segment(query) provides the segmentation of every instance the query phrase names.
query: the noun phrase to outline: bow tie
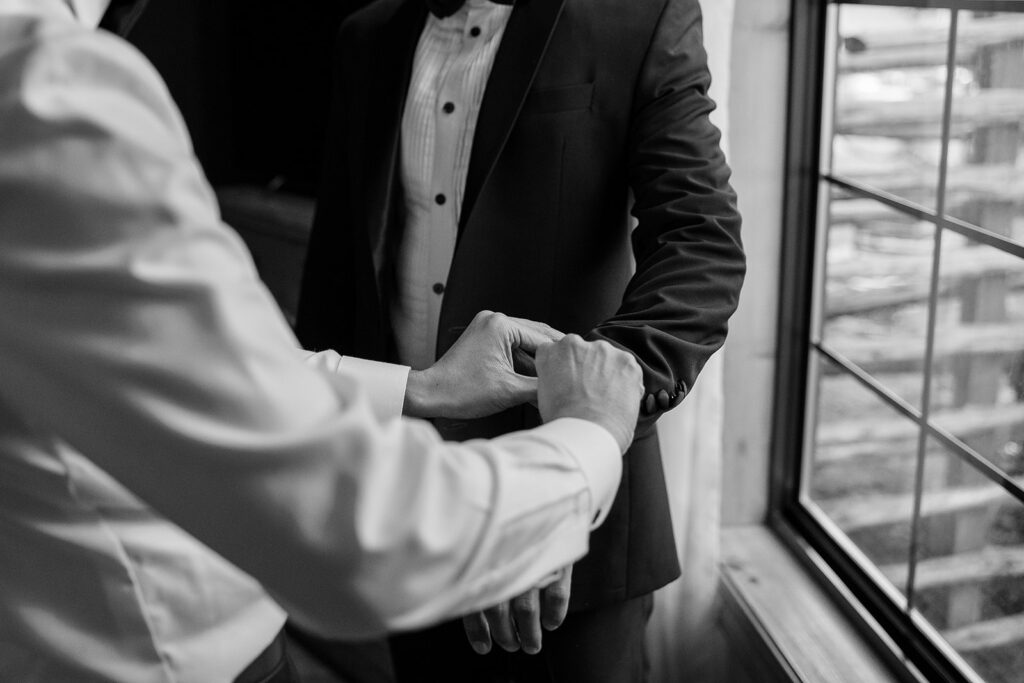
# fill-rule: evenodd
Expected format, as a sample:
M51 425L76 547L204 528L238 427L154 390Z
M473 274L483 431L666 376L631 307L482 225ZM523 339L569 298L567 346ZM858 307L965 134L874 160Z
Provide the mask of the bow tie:
M440 18L444 18L450 16L459 10L465 4L465 0L425 0L425 3L432 14ZM509 5L513 5L516 0L490 0L496 4Z

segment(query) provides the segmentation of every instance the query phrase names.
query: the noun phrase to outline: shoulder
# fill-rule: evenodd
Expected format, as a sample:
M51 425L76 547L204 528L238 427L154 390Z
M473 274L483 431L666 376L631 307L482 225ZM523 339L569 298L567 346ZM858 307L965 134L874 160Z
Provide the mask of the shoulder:
M0 53L0 117L22 123L22 129L59 128L74 125L80 130L98 128L107 132L124 129L125 118L140 127L172 128L183 133L184 125L163 80L144 56L126 41L106 32L89 30L67 22L41 23L23 32L20 40Z

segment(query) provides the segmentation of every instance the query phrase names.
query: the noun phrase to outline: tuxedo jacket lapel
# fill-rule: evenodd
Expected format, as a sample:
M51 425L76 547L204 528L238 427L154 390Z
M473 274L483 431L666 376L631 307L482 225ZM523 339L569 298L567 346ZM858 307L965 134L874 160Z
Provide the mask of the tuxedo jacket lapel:
M353 173L366 175L365 200L372 209L368 223L369 239L378 285L382 285L383 272L389 262L389 253L400 240L401 220L401 196L398 165L401 123L416 48L427 14L426 6L421 0L405 0L397 8L390 20L383 28L379 37L379 60L372 85L365 93L367 110L365 139L358 142L364 153L358 156L364 167L352 169Z
M477 122L471 154L458 232L460 238L472 213L475 203L507 141L534 79L564 6L566 0L522 0L515 5L493 65Z

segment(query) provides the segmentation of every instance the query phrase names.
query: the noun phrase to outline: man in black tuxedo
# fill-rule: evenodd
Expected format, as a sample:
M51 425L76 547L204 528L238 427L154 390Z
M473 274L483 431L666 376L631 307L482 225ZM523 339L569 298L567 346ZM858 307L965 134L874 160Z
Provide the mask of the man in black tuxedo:
M604 526L592 534L590 553L573 568L567 619L556 631L565 608L565 580L464 621L391 638L393 660L399 681L640 681L644 677L643 634L655 590L679 575L655 420L686 397L705 361L723 344L745 271L736 206L707 91L709 83L698 0L520 0L512 6L477 0L377 0L348 19L341 29L324 181L305 271L297 331L306 348L329 348L364 357L421 364L446 350L478 310L490 309L545 322L557 329L611 342L634 353L643 369L646 393L636 440L627 454L618 498ZM536 425L537 410L524 406L487 419L436 423L446 438L468 440ZM670 457L700 457L700 453L673 453Z

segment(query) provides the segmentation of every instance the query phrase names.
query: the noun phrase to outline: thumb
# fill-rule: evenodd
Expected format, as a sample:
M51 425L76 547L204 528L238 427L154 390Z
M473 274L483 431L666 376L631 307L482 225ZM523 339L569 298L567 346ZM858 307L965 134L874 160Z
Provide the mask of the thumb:
M513 399L516 405L527 403L536 404L537 400L538 382L537 378L523 375L516 373L509 373L509 383L510 395Z

